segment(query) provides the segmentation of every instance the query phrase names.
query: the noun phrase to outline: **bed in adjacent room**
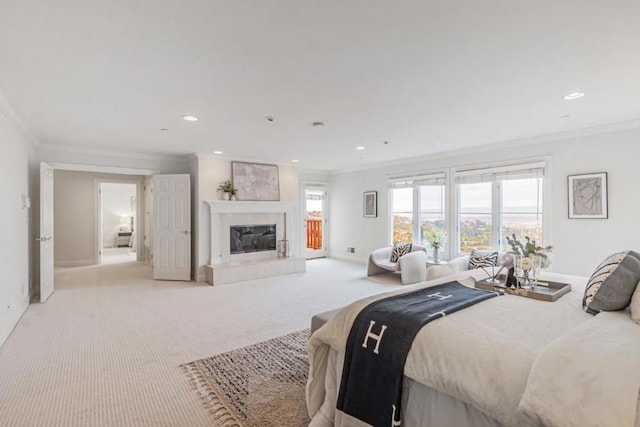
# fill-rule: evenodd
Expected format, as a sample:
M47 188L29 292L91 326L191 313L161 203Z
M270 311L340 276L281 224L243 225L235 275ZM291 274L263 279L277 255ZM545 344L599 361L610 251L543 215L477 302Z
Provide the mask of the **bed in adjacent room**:
M472 426L638 426L638 393L640 386L640 326L633 321L628 310L603 312L595 316L584 311L582 305L586 278L550 274L547 279L571 283L573 290L553 303L510 295L490 299L429 323L418 332L406 360L402 398L402 426L453 426L457 427ZM312 336L309 346L310 375L307 387L307 403L313 427L369 425L336 410L346 342L354 319L363 307L378 299L456 280L473 288L474 280L483 278L482 271L469 271L441 279L409 286L393 292L357 301L339 312Z

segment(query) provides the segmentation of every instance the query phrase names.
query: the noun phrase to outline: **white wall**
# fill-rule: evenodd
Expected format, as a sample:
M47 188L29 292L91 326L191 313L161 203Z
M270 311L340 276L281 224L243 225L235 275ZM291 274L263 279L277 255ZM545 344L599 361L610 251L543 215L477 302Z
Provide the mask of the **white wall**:
M136 184L114 183L101 183L102 195L102 231L103 247L112 247L116 246L116 242L117 234L121 226L121 216L133 216L135 221L135 210L132 210L132 205L131 201L132 197L136 197ZM131 231L128 223L125 231Z
M197 211L196 221L192 227L196 251L194 258L198 260L195 268L197 281L204 281L204 266L210 263L210 247L211 243L210 216L209 208L203 201L210 200L220 200L220 195L216 190L221 181L231 179L231 162L217 157L197 154L197 166L192 166L192 170L197 174L197 181L195 185L197 189L197 198L193 205ZM299 188L298 169L294 167L279 165L280 201L299 201Z
M426 172L464 166L480 166L484 164L532 159L550 158L550 166L547 179L551 180L550 215L547 219L550 232L545 238L545 244L555 244L552 271L570 274L590 275L600 261L612 252L627 249L640 250L640 229L637 225L637 218L640 211L640 197L637 188L638 153L640 128L586 136L576 136L554 141L544 140L515 142L466 151L462 150L428 158L418 162L407 162L373 169L336 174L331 177L331 198L330 217L332 221L330 244L330 256L364 262L372 249L388 245L388 212L387 177L412 172ZM608 171L609 185L609 219L593 220L568 219L567 175ZM378 218L362 218L362 192L372 190L378 191ZM356 253L352 255L346 253L346 246L356 247Z
M29 162L36 156L32 148L14 126L0 110L0 145L2 152L0 159L0 166L3 182L0 186L0 200L2 200L2 209L0 209L0 224L2 224L2 233L0 233L0 264L2 273L0 281L0 346L4 342L24 312L29 302L29 268L30 264L29 255L29 249L31 238L29 230L30 209L24 208L22 202L22 197L30 195L30 177Z

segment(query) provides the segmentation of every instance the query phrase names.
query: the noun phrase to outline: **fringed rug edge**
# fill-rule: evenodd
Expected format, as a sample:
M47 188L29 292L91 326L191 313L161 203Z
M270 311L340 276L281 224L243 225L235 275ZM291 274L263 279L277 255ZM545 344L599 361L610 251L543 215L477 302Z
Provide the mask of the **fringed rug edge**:
M204 406L213 417L220 427L243 427L242 423L234 416L232 411L226 406L223 400L212 386L208 382L196 365L196 361L182 365L181 367L194 387L200 398Z

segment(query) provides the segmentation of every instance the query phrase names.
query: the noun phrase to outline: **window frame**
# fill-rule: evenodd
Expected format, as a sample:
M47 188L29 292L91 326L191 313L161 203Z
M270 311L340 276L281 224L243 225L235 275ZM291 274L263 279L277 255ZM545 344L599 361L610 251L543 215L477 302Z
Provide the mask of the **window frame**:
M517 176L517 172L533 169L541 169L542 184L541 188L543 192L542 203L542 229L543 243L551 241L551 230L548 225L551 212L551 184L549 179L551 168L550 162L548 158L527 161L510 163L502 163L497 165L474 168L460 168L452 171L451 189L455 203L451 210L452 214L452 222L455 226L455 232L452 238L450 254L451 257L466 255L461 249L461 239L460 214L461 204L460 197L461 193L459 189L462 182L457 182L461 176L479 176L495 174L494 179L483 181L492 183L491 206L492 227L491 238L491 246L493 250L502 251L502 240L501 231L503 227L503 221L501 209L502 203L502 181L509 179L510 174ZM501 173L506 176L500 178ZM510 179L518 179L514 177Z
M421 235L420 231L420 187L431 185L422 182L435 180L434 186L442 186L444 199L442 206L443 208L443 218L447 235L447 248L450 248L450 218L449 211L450 207L449 182L449 173L446 171L433 171L406 176L399 176L388 179L388 190L387 194L388 204L388 232L387 243L393 245L393 234L394 226L393 215L394 213L392 191L396 189L405 188L412 188L412 239L414 244L423 245L420 240ZM395 183L408 183L402 186L394 187ZM439 185L437 181L443 181Z

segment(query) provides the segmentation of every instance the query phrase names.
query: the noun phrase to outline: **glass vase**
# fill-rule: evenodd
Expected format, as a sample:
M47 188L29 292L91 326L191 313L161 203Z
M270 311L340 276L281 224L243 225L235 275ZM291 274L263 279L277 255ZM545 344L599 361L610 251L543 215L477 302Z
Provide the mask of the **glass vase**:
M516 255L514 258L514 274L516 278L518 288L526 290L530 290L534 287L532 279L532 271L534 266L534 262L533 257L529 256Z

